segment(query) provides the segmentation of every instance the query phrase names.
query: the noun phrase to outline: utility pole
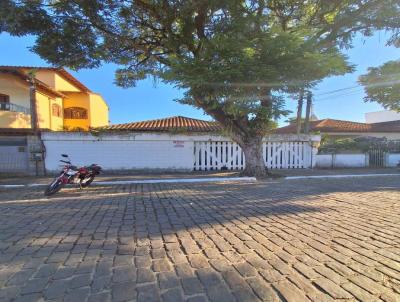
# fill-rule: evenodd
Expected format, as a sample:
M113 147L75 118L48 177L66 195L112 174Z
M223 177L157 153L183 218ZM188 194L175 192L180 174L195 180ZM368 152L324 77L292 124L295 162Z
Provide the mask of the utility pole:
M309 125L310 115L312 104L312 94L309 90L307 94L306 112L305 122L304 131L305 134L309 134L310 127Z
M303 88L300 92L298 102L297 114L296 125L296 131L297 135L299 135L301 131L301 123L302 113L303 103L304 91Z
M29 80L30 84L29 88L30 94L30 102L31 124L31 128L36 135L38 130L37 116L36 95L36 91L35 78L33 73L30 73L29 76Z

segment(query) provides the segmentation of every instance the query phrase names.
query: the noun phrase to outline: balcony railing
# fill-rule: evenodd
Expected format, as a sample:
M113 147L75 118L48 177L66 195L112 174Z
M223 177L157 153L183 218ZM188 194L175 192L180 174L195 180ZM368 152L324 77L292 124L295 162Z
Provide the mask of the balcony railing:
M30 109L23 106L22 106L15 104L7 102L0 102L0 111L5 111L20 112L26 114L31 114Z

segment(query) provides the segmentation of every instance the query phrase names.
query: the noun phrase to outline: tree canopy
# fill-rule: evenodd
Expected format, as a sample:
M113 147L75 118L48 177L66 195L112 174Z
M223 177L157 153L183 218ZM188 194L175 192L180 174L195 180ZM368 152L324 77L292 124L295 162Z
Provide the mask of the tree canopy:
M129 1L95 0L22 1L0 0L2 8L0 12L0 30L17 36L32 34L37 37L33 50L52 64L74 68L95 68L104 62L117 64L116 83L124 87L134 86L136 82L149 76L153 76L185 90L185 95L180 102L201 108L224 126L244 150L246 157L246 169L258 164L258 173L262 173L261 137L273 126L273 120L286 113L282 94L295 94L301 90L313 87L318 81L328 76L342 74L354 70L340 50L340 46L350 47L353 36L358 32L368 35L375 29L392 29L399 24L399 5L397 0L312 0L308 1L292 0L143 0ZM399 33L395 31L389 43L399 43ZM256 163L250 161L253 156L258 157Z
M384 108L400 112L400 60L395 61L390 61L379 67L372 67L368 69L368 73L362 76L360 76L359 81L364 87L366 94L365 101L373 102L377 102L383 106Z

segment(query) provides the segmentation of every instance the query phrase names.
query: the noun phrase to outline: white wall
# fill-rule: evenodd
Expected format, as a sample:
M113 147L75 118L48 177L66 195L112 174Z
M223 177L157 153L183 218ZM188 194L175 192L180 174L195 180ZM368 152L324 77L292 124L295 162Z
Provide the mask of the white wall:
M46 148L46 157L45 162L47 171L54 171L59 170L62 164L59 161L62 153L68 154L75 165L88 165L94 163L98 164L106 170L119 170L148 169L153 170L157 169L170 170L193 170L194 166L194 142L225 141L229 141L229 138L217 135L190 135L150 133L102 134L95 136L89 133L47 132L42 134L42 138ZM316 144L320 141L320 136L310 136L277 135L267 137L268 141L274 142L299 141L308 142L314 146L313 152L316 153Z
M316 159L315 166L318 168L332 168L332 159L333 155L331 154L318 154L317 156L316 154Z
M366 123L373 123L386 122L391 121L400 120L400 113L398 112L387 110L383 111L371 112L365 113L365 117Z
M398 153L394 153L390 154L387 154L386 161L386 167L396 167L400 162L400 154Z
M368 158L366 154L320 154L316 156L316 167L319 168L362 168L368 166Z
M43 137L46 148L46 169L50 171L58 170L61 164L59 161L61 158L60 154L65 153L69 155L74 165L88 165L94 163L99 164L104 169L114 170L135 169L166 169L189 170L193 169L193 142L186 141L182 144L177 144L174 140L167 136L153 137L150 136L137 138L134 136L113 136L104 138L93 136L89 134L56 134L46 133Z

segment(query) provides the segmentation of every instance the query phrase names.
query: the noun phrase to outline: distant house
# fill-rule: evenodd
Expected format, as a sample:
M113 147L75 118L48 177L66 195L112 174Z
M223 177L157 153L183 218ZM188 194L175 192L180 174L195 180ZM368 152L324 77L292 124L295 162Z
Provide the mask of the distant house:
M353 137L366 136L382 138L385 137L390 140L400 140L400 120L376 123L361 123L343 120L327 119L321 119L323 120L310 121L310 133L319 133L323 135L328 135L332 137ZM276 134L296 134L296 122L287 126L279 128L275 130Z
M396 121L400 120L400 112L397 112L389 110L385 110L381 111L371 112L365 113L365 117L366 123L379 123L383 122Z
M94 93L78 80L65 70L61 68L45 67L13 66L0 66L0 133L11 132L11 133L24 132L20 129L27 129L31 128L30 87L30 74L34 74L36 107L38 120L38 128L56 131L65 130L72 130L76 129L87 130L92 127L96 127L108 125L108 106L102 97L98 94Z

